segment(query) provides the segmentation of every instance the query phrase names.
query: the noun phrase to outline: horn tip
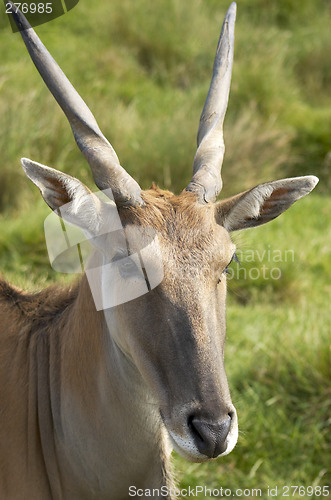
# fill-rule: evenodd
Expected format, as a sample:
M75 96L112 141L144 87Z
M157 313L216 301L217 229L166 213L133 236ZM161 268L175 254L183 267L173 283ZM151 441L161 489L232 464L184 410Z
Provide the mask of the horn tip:
M228 20L233 16L235 21L235 19L237 10L237 4L236 2L232 2L226 14L226 18L224 19Z

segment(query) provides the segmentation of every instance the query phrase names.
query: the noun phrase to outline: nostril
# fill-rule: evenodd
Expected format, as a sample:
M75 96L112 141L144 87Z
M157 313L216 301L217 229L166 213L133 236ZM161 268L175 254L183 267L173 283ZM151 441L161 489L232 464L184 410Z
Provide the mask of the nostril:
M193 416L190 416L188 419L188 428L189 428L192 435L193 435L196 442L198 441L202 443L204 442L204 438L202 434L199 431L199 427L201 427L199 424L200 422ZM197 426L196 423L198 423L198 424Z
M191 414L188 418L187 422L188 426L188 427L191 431L194 427L194 424L192 423L194 419L194 416L192 415Z
M188 426L193 437L196 445L200 453L209 457L210 458L215 458L226 450L227 446L226 439L230 430L232 417L229 413L223 420L215 422L211 422L203 420L193 415L188 418Z

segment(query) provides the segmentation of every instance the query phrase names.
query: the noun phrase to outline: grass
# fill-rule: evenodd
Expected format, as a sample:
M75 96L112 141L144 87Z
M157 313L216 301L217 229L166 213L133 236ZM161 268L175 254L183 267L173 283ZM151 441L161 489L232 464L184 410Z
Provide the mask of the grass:
M206 3L199 0L161 0L157 3L122 1L94 2L92 16L89 4L81 2L67 14L37 28L39 34L94 112L105 134L115 146L123 165L147 188L153 180L178 192L189 180L195 148L195 137L198 121L208 86L217 39L223 17L228 4L227 0L216 0ZM321 177L320 192L329 190L331 104L330 92L331 72L329 60L325 55L330 47L329 28L330 3L322 0L300 2L300 13L289 0L275 2L255 0L239 2L237 23L234 71L230 102L225 129L227 149L224 172L224 193L228 194L275 176L315 173ZM6 126L2 128L0 139L2 155L0 209L4 210L9 204L17 205L26 191L21 182L18 190L11 180L17 173L19 156L24 155L80 176L87 181L92 178L71 137L70 128L33 68L18 33L12 34L4 14L1 19L0 48L2 71L0 82L0 112Z
M285 215L266 226L234 236L241 261L239 268L233 263L234 279L229 280L228 333L226 363L232 395L238 411L241 431L238 447L227 457L209 464L189 464L175 455L176 469L182 487L198 485L229 488L262 488L266 498L267 487L278 486L278 498L284 485L329 485L331 396L330 389L330 276L331 272L330 241L331 76L329 23L331 6L328 0L301 0L299 9L295 0L239 0L234 69L229 108L225 124L226 155L223 169L224 195L229 195L270 179L312 173L320 177L320 182L314 193L297 204ZM93 111L103 131L115 147L123 165L146 188L154 181L179 193L190 179L198 120L207 91L217 38L228 0L160 0L156 2L116 0L90 4L82 1L68 14L36 29ZM75 145L68 124L33 68L18 34L12 34L4 14L0 19L0 54L2 65L0 80L0 144L2 156L0 175L0 269L10 281L29 289L42 287L56 280L67 282L68 277L57 274L49 267L43 233L43 221L49 212L37 190L24 176L19 166L19 157L26 156L77 176L92 187L91 175Z

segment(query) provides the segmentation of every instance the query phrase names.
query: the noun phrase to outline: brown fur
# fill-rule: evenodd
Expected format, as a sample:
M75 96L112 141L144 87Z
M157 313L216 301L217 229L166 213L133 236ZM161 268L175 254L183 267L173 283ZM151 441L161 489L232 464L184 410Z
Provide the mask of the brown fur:
M206 221L206 211L213 212L213 205L205 206L195 202L198 200L195 194L185 191L179 195L175 195L169 191L160 189L158 186L153 185L151 189L143 192L142 195L146 205L135 207L127 207L123 206L119 208L119 212L123 225L132 224L145 225L151 227L160 232L164 232L166 226L170 232L174 230L174 219L179 223L176 227L181 228L184 233L184 228L179 224L183 221L187 224L186 229L199 229L201 232L201 223Z
M10 284L4 280L0 278L0 302L1 308L6 308L7 312L11 312L17 319L20 318L25 321L30 320L36 324L43 322L51 321L60 314L75 300L78 290L78 283L71 287L65 288L53 285L39 292L33 293L28 293Z

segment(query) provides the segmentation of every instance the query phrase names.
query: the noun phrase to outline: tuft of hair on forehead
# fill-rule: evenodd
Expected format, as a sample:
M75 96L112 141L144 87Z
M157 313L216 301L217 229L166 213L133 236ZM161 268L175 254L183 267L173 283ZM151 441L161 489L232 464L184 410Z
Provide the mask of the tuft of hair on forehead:
M143 206L131 207L123 206L119 208L119 214L123 225L133 224L148 226L160 231L168 229L175 226L181 225L186 229L199 229L208 227L214 218L214 209L212 205L203 205L199 202L196 194L191 192L185 191L178 195L176 195L169 191L164 190L153 184L151 188L142 192L142 197L145 203Z

